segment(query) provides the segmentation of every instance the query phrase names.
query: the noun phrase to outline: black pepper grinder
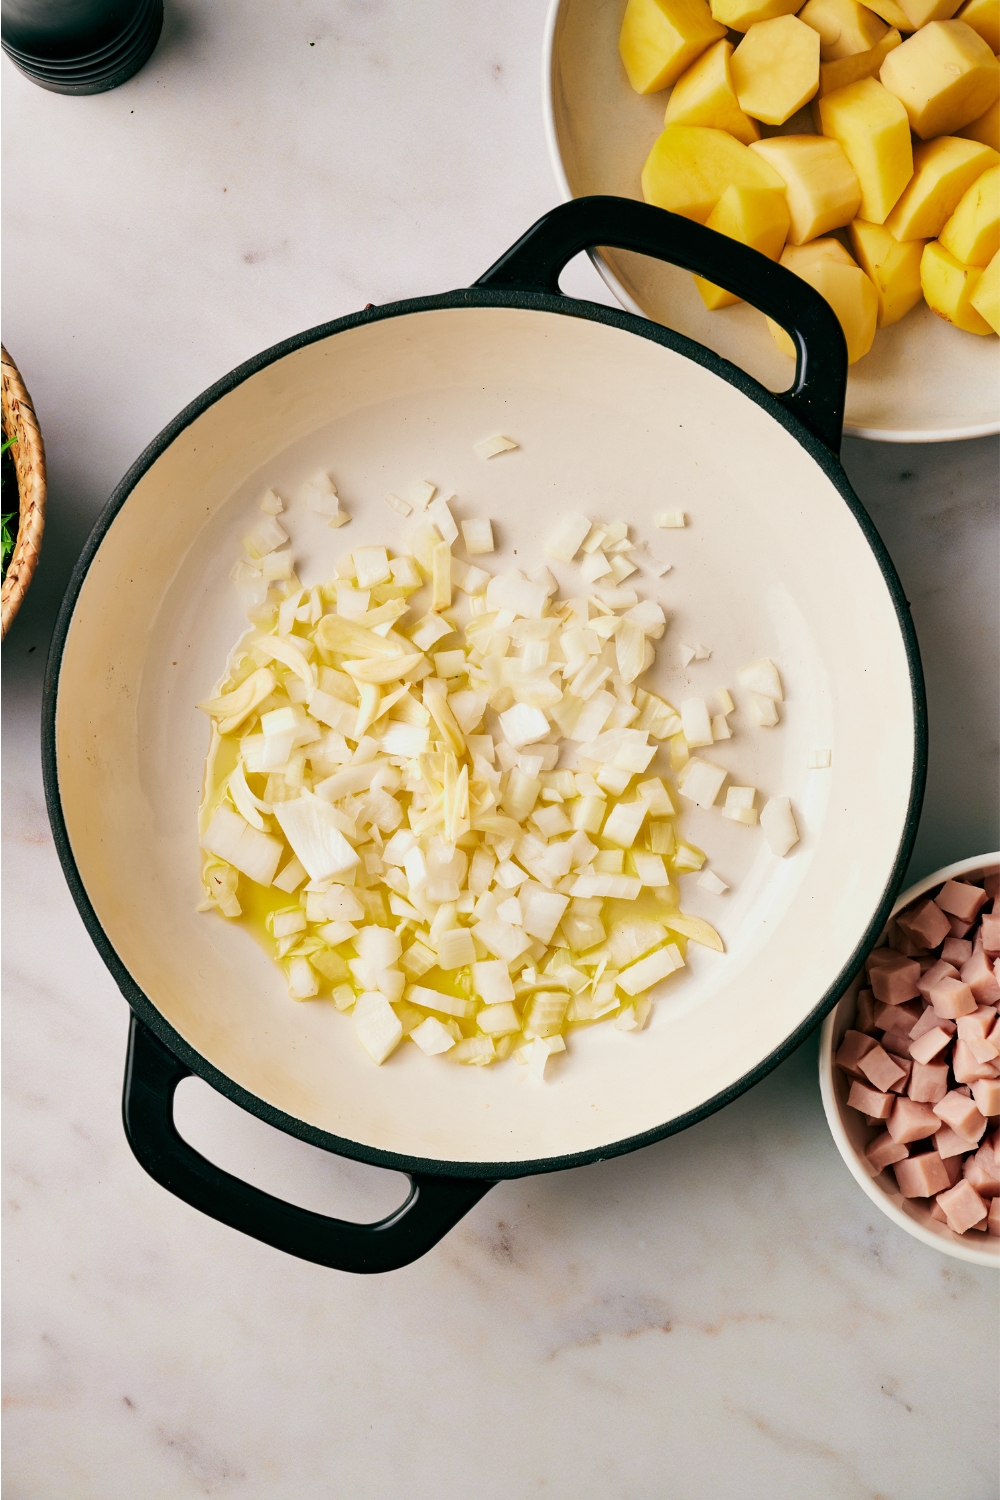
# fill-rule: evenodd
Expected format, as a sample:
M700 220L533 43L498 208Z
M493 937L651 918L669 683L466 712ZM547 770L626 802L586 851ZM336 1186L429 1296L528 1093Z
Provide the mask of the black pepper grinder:
M4 0L0 28L3 50L25 75L44 89L71 95L91 94L113 89L135 74L151 56L159 37L163 18L163 0Z

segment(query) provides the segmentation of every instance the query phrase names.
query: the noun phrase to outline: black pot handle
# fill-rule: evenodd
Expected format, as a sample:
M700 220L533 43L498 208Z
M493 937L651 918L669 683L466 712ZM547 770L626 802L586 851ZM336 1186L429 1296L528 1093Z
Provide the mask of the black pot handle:
M430 1250L495 1183L491 1181L408 1173L412 1191L403 1206L376 1223L358 1224L327 1217L283 1201L244 1182L211 1163L181 1138L174 1123L172 1105L176 1086L192 1072L133 1014L131 1018L123 1097L123 1114L126 1137L140 1165L161 1185L194 1208L285 1253L328 1267L356 1273L386 1272L406 1266Z
M847 377L847 350L842 328L828 303L805 281L756 251L688 219L635 200L605 196L578 198L554 209L541 218L476 282L477 286L514 291L559 293L559 277L568 262L581 252L603 245L647 254L694 272L729 290L769 316L787 331L797 351L794 384L777 398L836 456L840 450Z

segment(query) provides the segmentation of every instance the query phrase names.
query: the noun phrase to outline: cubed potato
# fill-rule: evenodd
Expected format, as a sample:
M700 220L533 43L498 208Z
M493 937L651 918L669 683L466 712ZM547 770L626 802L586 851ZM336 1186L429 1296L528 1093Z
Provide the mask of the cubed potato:
M984 268L1000 248L1000 167L995 167L982 174L965 193L951 216L942 228L939 237L941 244L958 260L967 265Z
M632 87L641 94L654 93L672 84L711 43L725 36L727 28L713 20L706 0L628 0L619 37L619 52Z
M899 100L876 79L866 78L823 97L818 104L823 134L839 141L857 175L861 189L860 217L872 223L882 224L912 176L912 152L909 123L905 109ZM883 70L892 57L908 44L902 43L883 65Z
M724 38L710 46L678 80L670 94L666 108L665 125L677 124L698 125L724 130L746 146L760 138L759 126L741 110L733 85L730 63L734 45Z
M897 0L865 0L866 8L871 10L891 27L898 29L901 33L908 34L915 29L913 24Z
M731 65L733 81L740 106L748 115L772 125L781 125L814 96L818 89L820 40L818 33L792 15L754 24L732 54Z
M896 323L921 300L923 296L920 275L920 265L924 242L916 239L900 243L885 226L878 226L856 219L850 227L852 246L859 264L873 284L878 298L877 326L881 328Z
M1000 0L967 0L966 4L958 12L957 19L962 20L981 36L995 55L1000 51Z
M857 0L808 0L797 16L804 23L816 30L820 36L820 56L822 62L828 62L868 51L884 38L889 29L885 22Z
M840 243L831 238L798 247L786 245L780 263L804 279L828 301L838 318L846 339L849 363L854 363L869 351L875 335L878 311L878 296L872 283ZM773 320L767 319L768 326L780 349L794 357L794 347L790 338Z
M949 19L955 14L962 0L899 0L900 5L910 20L914 29L919 29L933 21Z
M1000 98L997 99L983 115L957 132L960 137L981 142L1000 152Z
M769 163L784 181L790 222L788 238L793 245L801 245L833 229L847 225L854 219L860 206L861 191L856 174L838 141L822 136L776 136L754 144L751 149Z
M726 132L706 127L672 125L665 128L651 150L642 171L643 194L647 202L704 223L727 187L784 188L782 180L772 167Z
M840 88L869 77L877 77L882 64L889 53L902 42L902 36L897 28L887 31L880 41L870 49L826 63L821 61L818 97L822 97ZM812 108L816 110L815 100Z
M965 331L987 336L992 330L989 324L972 304L971 299L978 286L983 274L982 268L969 266L959 261L937 241L931 241L924 248L921 263L921 281L924 297L929 307L944 320Z
M753 24L797 12L800 7L801 0L712 0L711 7L713 18L733 31L746 32Z
M931 22L891 52L880 69L880 79L884 86L904 104L913 131L922 139L953 133L982 115L1000 95L1000 64L981 37L962 21L950 20Z
M947 136L919 144L914 151L914 175L885 222L885 227L900 241L936 238L968 189L990 167L1000 164L998 153L977 142Z
M993 258L983 272L978 284L970 296L970 304L985 320L996 333L1000 333L1000 252Z
M790 221L784 189L743 188L731 186L724 192L707 220L707 226L758 251L773 260L777 259L784 245ZM696 275L695 281L706 307L713 311L741 300L733 294Z

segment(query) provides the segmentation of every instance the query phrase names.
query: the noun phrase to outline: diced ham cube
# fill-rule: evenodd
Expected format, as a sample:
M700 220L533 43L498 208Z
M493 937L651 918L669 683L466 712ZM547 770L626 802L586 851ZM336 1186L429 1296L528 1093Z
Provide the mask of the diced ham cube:
M961 1234L987 1216L988 1211L987 1206L972 1186L963 1179L953 1187L939 1194L935 1200L946 1214L949 1227L956 1233Z
M995 1061L1000 1053L995 1045L988 1039L971 1038L965 1044L975 1060L981 1064Z
M904 1144L893 1141L887 1131L883 1131L880 1135L876 1136L865 1150L865 1155L872 1170L876 1175L884 1170L886 1166L903 1161L908 1155L908 1147Z
M908 1097L918 1102L934 1104L943 1099L948 1091L948 1074L949 1070L947 1062L936 1064L914 1062L907 1090Z
M916 961L893 953L890 958L872 969L870 975L871 985L875 998L887 1004L898 1005L919 995L917 983L920 977L920 966Z
M924 944L894 924L889 933L888 940L890 948L896 953L906 958L918 958L928 954L929 950Z
M934 1135L934 1148L942 1158L952 1158L959 1159L970 1151L972 1143L952 1130L950 1126L942 1124L941 1129Z
M905 1076L905 1071L889 1055L882 1046L877 1045L860 1057L858 1064L859 1071L880 1091L888 1091Z
M979 1111L985 1116L990 1117L1000 1114L1000 1078L975 1080L972 1085L972 1096Z
M938 1017L932 1007L928 1005L915 1026L911 1029L910 1036L911 1042L915 1041L928 1032L934 1029L940 1029L944 1031L952 1038L955 1034L955 1023Z
M941 979L948 977L959 978L959 971L952 965L938 958L932 966L922 973L918 981L918 989L920 994L925 1000L929 999L930 991Z
M874 968L884 963L892 961L894 957L892 950L887 947L880 947L873 950L867 957L865 961L866 972L870 975Z
M989 899L984 889L960 881L948 880L942 887L933 900L946 914L971 923Z
M861 1059L877 1045L873 1038L854 1030L847 1030L834 1060L837 1066L854 1078L863 1077L858 1065Z
M991 1201L988 1214L987 1231L991 1234L1000 1236L1000 1198L994 1197Z
M986 1119L981 1113L973 1100L953 1089L941 1100L933 1105L933 1112L938 1119L950 1127L973 1145L979 1141L986 1128Z
M981 1006L973 1013L960 1017L956 1024L957 1035L962 1041L985 1040L988 1036L997 1022L997 1014L994 1008L987 1006Z
M887 1053L902 1071L899 1079L889 1086L889 1092L896 1094L908 1094L908 1088L913 1066L912 1060L902 1052L898 1053L893 1052L890 1048L886 1048Z
M949 1187L949 1178L944 1162L935 1152L927 1152L894 1163L893 1169L901 1194L906 1198L929 1197L936 1195Z
M930 1217L935 1220L947 1225L947 1216L936 1200L930 1209Z
M913 1101L906 1097L899 1097L894 1100L894 1106L887 1120L887 1129L893 1140L906 1144L929 1137L940 1128L941 1120L930 1105Z
M954 1155L943 1159L949 1179L949 1185L954 1186L963 1175L964 1157L958 1155ZM936 1144L938 1138L937 1134L934 1139ZM943 1131L948 1127L942 1127Z
M984 891L989 899L995 903L1000 895L1000 873L995 869L984 875L983 882Z
M955 1019L976 1009L976 999L970 987L960 979L948 976L936 982L930 990L928 997L937 1015L946 1019Z
M896 923L911 939L926 948L936 948L950 936L950 926L947 917L941 907L929 898L922 901L899 915Z
M1000 1076L1000 1070L993 1060L979 1061L974 1054L969 1044L956 1039L952 1057L952 1067L957 1084L970 1084L985 1079L991 1079Z
M961 938L965 938L970 931L974 924L955 917L950 917L949 921L953 937Z
M991 1153L985 1153L981 1150L965 1159L963 1166L963 1176L984 1199L1000 1195L1000 1177Z
M968 985L979 1004L994 1005L1000 1000L1000 986L991 963L987 958L984 949L979 945L975 945L971 958L962 967L960 974L962 982Z
M898 1005L889 1005L880 1001L874 1001L874 1015L876 1028L881 1030L902 1029L915 1024L923 1013L923 1007L920 999L913 999Z
M944 943L941 953L941 959L948 963L959 967L971 957L972 951L972 944L970 940L950 937Z
M980 931L984 950L989 957L996 957L1000 952L1000 913L991 913L982 915Z
M909 1051L916 1064L926 1065L951 1042L951 1034L939 1025L925 1032L916 1040L910 1042Z
M886 1120L892 1112L894 1104L898 1107L896 1097L891 1094L879 1092L859 1082L854 1082L851 1087L847 1102L851 1107L860 1111L873 1120Z
M874 997L870 989L864 989L859 992L857 999L854 1029L863 1033L868 1033L874 1029Z

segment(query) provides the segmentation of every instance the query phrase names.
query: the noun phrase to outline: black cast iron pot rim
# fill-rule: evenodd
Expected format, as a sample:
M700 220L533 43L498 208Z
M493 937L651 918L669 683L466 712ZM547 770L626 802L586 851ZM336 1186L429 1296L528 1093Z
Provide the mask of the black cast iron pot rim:
M838 458L768 391L735 365L683 335L623 310L547 292L494 291L478 287L369 307L285 339L242 363L208 388L161 430L124 476L100 514L74 568L56 622L46 664L42 713L43 780L49 817L59 858L85 927L133 1012L185 1066L238 1106L289 1135L346 1158L391 1170L452 1177L501 1180L570 1169L623 1155L671 1136L705 1119L748 1091L795 1051L841 997L885 923L903 880L916 836L927 770L926 694L915 631L900 580L879 533L851 487ZM401 316L443 310L492 307L550 313L605 324L669 348L709 370L746 395L789 432L813 458L847 504L873 552L893 602L908 661L914 716L914 758L907 812L898 849L884 892L852 955L823 996L785 1041L734 1083L694 1109L646 1131L607 1144L559 1156L507 1161L452 1161L406 1155L366 1145L320 1129L267 1103L217 1069L171 1026L134 980L114 949L88 897L71 848L60 801L55 738L57 698L62 657L75 606L89 568L103 540L134 488L175 439L210 407L255 374L304 347L359 327Z

